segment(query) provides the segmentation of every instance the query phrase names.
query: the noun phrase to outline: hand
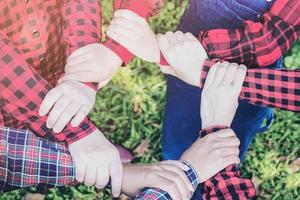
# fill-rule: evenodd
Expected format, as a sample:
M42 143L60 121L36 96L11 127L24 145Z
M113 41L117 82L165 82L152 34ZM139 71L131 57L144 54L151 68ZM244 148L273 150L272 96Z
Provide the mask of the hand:
M184 172L189 169L179 161L165 161L159 163L147 165L130 165L124 166L123 191L125 193L130 196L134 196L143 189L147 187L163 189L166 192L171 196L173 200L183 200L192 198L188 196L194 192L193 186L192 186Z
M62 82L54 88L50 90L44 99L39 110L39 115L44 116L49 113L46 124L49 129L53 129L54 132L57 133L61 132L67 124L71 121L71 126L75 127L79 126L91 110L95 103L96 95L96 91L89 87L81 83L74 81L69 81L65 82Z
M93 43L95 44L90 44L78 49L71 54L68 58L65 70L65 74L63 78L62 76L62 81L68 81L70 80L84 82L99 82L102 87L106 85L116 73L122 64L122 60L113 52L109 49L103 45L98 43Z
M205 59L207 59L207 54L205 50L200 43L192 34L188 33L184 34L178 30L176 33L168 32L164 35L158 35L157 39L161 51L163 55L168 62L170 66L161 66L161 70L165 73L175 76L189 84L199 87L202 68L202 65Z
M120 9L114 13L114 18L108 28L107 34L110 38L114 40L129 50L133 54L142 59L146 61L158 63L160 58L160 52L157 43L156 37L154 33L150 27L145 19L139 16L133 12L129 10L124 10Z
M109 181L109 177L111 177L112 190L114 197L118 197L120 195L121 191L123 173L123 169L119 154L115 147L109 142L98 129L91 134L80 140L69 145L69 149L70 153L75 165L75 169L76 179L79 183L84 182L87 186L91 186L95 185L99 189L103 189L107 185Z
M183 153L181 160L184 160L188 162L194 167L197 172L199 178L200 184L208 180L222 170L228 166L232 164L237 164L240 162L239 157L239 149L238 147L240 143L234 132L230 129L226 129L213 133L211 133L203 138L199 138L194 144Z
M202 128L204 129L209 127L218 125L230 127L236 112L238 105L238 98L242 88L243 82L245 78L247 69L244 65L239 65L234 63L230 64L227 62L222 62L214 65L209 72L202 92L201 105L201 110Z

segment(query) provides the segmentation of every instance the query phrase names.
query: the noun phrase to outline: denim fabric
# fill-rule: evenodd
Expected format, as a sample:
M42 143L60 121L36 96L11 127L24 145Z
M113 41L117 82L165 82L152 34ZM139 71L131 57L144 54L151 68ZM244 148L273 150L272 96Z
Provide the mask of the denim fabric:
M187 84L175 77L171 76L167 76L167 102L165 112L163 127L163 138L162 143L163 159L179 159L182 153L198 138L198 134L201 129L200 109L201 93L201 89ZM273 2L268 2L264 0L191 0L181 20L178 30L185 32L190 32L196 35L201 31L217 28L226 28L230 29L240 27L244 20L258 20L259 16L270 8ZM240 149L240 157L243 160L250 145L257 132L264 131L268 127L261 127L263 122L266 118L270 125L273 117L272 109L251 105L241 100L236 115L231 128L235 131L241 142ZM193 199L201 200L201 188L196 193ZM275 68L279 68L282 64L282 59L270 67Z

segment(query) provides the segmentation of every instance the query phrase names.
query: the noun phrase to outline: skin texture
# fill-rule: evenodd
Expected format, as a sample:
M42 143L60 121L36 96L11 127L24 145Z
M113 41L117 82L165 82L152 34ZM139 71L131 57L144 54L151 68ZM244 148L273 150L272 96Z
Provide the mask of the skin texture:
M95 186L100 189L103 189L108 183L110 177L111 179L112 190L114 197L119 196L121 191L122 182L123 174L123 169L119 154L117 150L104 136L98 129L96 131L82 139L78 141L73 143L69 146L69 150L75 165L76 180L89 186Z

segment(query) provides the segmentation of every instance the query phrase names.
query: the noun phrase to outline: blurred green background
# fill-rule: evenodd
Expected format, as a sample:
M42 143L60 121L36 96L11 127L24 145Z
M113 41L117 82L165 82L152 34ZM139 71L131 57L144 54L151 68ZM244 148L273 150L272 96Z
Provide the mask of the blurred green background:
M95 108L91 114L91 118L110 139L117 143L121 143L130 149L135 150L136 154L134 162L140 162L144 163L160 161L161 157L160 152L161 148L160 144L162 119L165 102L166 85L164 77L160 72L157 66L135 59L128 68L123 68L108 86L103 89L99 92L97 102ZM258 135L253 143L245 161L242 163L242 172L244 176L251 177L258 189L258 199L275 200L300 200L300 115L289 112L276 111L276 119L273 125L267 133ZM111 200L109 191L99 191L92 187L86 187L82 185L75 187L69 187L61 189L51 189L46 195L46 199L64 200L65 199L86 199ZM183 13L186 1L180 4L175 0L168 0L166 5L161 14L157 18L152 19L151 24L156 33L163 33L170 30L175 30L178 20ZM300 66L300 41L290 51L285 58L285 66L289 68L296 66ZM11 200L23 199L26 194L35 193L34 188L29 191L20 190L0 195L0 199ZM102 0L104 20L105 26L111 18L112 10L111 0ZM37 199L43 199L43 196L36 196Z

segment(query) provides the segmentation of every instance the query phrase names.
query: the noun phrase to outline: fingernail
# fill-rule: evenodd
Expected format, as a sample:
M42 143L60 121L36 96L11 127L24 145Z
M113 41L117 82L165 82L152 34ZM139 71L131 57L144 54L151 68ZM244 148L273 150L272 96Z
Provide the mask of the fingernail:
M238 66L243 70L245 70L246 72L247 68L245 65L243 65Z

